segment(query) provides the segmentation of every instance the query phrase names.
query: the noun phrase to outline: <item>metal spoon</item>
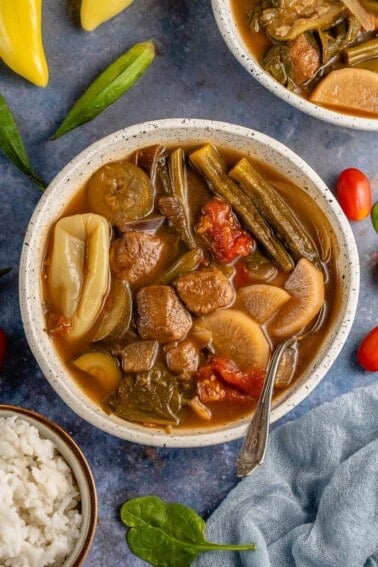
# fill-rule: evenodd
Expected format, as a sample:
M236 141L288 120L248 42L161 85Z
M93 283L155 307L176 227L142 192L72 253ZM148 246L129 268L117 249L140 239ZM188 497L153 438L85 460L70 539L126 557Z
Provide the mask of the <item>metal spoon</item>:
M324 317L325 309L323 305L313 325L299 335L291 337L285 341L278 344L273 353L266 378L254 413L247 431L246 436L237 460L237 477L243 477L250 475L264 460L268 439L270 420L271 403L274 384L279 364L286 349L310 334L317 331L322 324Z

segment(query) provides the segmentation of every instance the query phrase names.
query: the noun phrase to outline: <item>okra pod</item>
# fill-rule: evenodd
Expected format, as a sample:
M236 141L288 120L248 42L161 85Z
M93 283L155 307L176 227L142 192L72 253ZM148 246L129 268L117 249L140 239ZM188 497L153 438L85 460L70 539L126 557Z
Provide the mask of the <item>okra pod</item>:
M115 61L100 74L74 105L60 126L51 138L56 139L77 127L91 120L112 104L131 88L147 69L151 64L155 55L154 45L152 41L145 42L136 44L129 50Z
M197 268L203 259L203 251L199 248L195 248L188 251L182 255L164 272L159 280L159 283L164 284L168 284L179 276L183 274L193 270Z
M311 261L315 261L319 259L316 249L310 238L297 220L281 197L268 181L257 171L248 159L244 157L239 161L229 173L230 177L239 183L240 187L244 192L257 206L261 214L274 230L278 238L284 242L287 248L296 260L304 257Z
M271 258L285 271L291 271L294 266L294 262L282 244L275 236L272 230L251 200L233 180L227 175L226 166L222 158L214 146L208 144L191 153L189 157L190 161L197 170L205 179L210 189L225 198L232 206L235 212L240 218L247 229L251 231L252 235L261 243Z
M378 57L378 38L376 38L371 40L358 44L352 47L345 48L342 53L345 61L347 64L353 66L370 59Z
M3 96L0 93L0 148L9 160L25 174L42 190L46 189L46 185L42 179L34 172L20 133L12 114Z

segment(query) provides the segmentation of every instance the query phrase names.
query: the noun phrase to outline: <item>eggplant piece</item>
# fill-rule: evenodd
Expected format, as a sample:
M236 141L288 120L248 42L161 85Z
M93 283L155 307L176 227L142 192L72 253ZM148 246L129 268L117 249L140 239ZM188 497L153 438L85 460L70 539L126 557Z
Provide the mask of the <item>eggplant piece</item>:
M111 228L108 221L102 216L90 213L85 213L62 218L55 225L52 250L49 262L47 277L49 288L49 295L53 308L57 313L66 316L70 323L70 337L79 338L86 334L93 326L100 312L109 287L109 251L111 232Z
M257 171L248 159L243 157L229 173L230 177L239 183L242 189L256 204L262 215L272 227L279 239L283 241L295 259L298 260L303 257L308 259L313 262L315 261L319 262L318 253L311 239L297 220L281 197L271 184Z
M117 392L110 400L108 404L117 416L130 421L160 425L177 425L179 422L178 414L182 406L182 400L177 380L163 364L159 363L148 372L140 373L135 377L128 376L123 379Z
M242 223L264 247L266 251L285 272L291 271L294 267L294 262L282 244L275 236L272 230L260 213L252 201L232 179L227 175L226 166L222 158L216 148L210 144L208 144L190 154L190 161L197 170L206 180L210 189L214 192L218 193L232 205L237 216L241 219Z
M124 336L129 327L132 315L132 295L129 287L127 283L117 278L113 278L110 290L100 317L101 320L92 341L119 339Z

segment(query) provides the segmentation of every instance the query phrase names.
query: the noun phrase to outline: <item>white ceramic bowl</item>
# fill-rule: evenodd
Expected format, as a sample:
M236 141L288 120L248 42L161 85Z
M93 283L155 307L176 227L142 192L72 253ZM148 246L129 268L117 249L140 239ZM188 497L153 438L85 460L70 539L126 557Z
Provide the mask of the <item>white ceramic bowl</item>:
M272 421L277 420L304 399L325 375L340 351L348 335L356 310L359 285L359 260L352 231L335 198L314 171L293 152L278 142L260 133L239 126L218 122L190 119L170 119L134 125L119 131L93 144L76 157L57 175L43 195L31 219L23 246L20 270L20 300L22 317L28 342L44 374L61 398L82 418L99 428L113 435L132 441L149 445L182 447L211 445L242 437L246 430L246 422L238 422L214 429L174 432L170 435L107 415L79 389L71 377L55 351L53 343L46 332L41 281L42 264L50 228L61 215L79 187L104 163L120 159L138 148L160 143L164 144L197 143L208 141L224 148L233 148L268 163L310 194L327 214L340 247L338 270L345 276L339 312L334 321L327 343L317 355L310 370L284 395L276 401L272 413Z
M77 483L80 494L82 521L80 535L72 551L61 566L63 567L79 567L84 561L93 541L97 524L97 496L95 482L89 466L81 450L76 443L68 433L58 425L40 414L30 410L16 406L4 405L0 405L0 418L10 417L15 415L19 418L26 421L37 428L41 438L49 439L54 443L61 455L69 466Z
M263 69L257 60L248 48L243 39L239 29L233 17L230 0L211 0L214 16L220 32L230 50L241 65L257 80L270 91L288 103L300 110L312 116L324 121L340 126L364 130L378 130L378 119L355 116L349 115L326 109L311 102L288 90Z

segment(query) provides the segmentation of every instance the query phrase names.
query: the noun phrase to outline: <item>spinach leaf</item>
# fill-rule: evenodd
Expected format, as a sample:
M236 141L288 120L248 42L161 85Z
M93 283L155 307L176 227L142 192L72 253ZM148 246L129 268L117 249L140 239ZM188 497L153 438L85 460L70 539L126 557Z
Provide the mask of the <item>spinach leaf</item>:
M205 537L205 522L194 510L182 504L176 503L167 503L155 496L146 496L128 500L122 505L120 513L122 522L130 528L127 534L127 541L132 553L156 567L189 567L199 554L208 551L243 551L256 549L256 544L232 545L226 545L208 542Z
M15 165L35 183L40 189L44 190L47 186L44 182L33 170L20 133L12 114L3 96L0 93L0 148L9 160Z

